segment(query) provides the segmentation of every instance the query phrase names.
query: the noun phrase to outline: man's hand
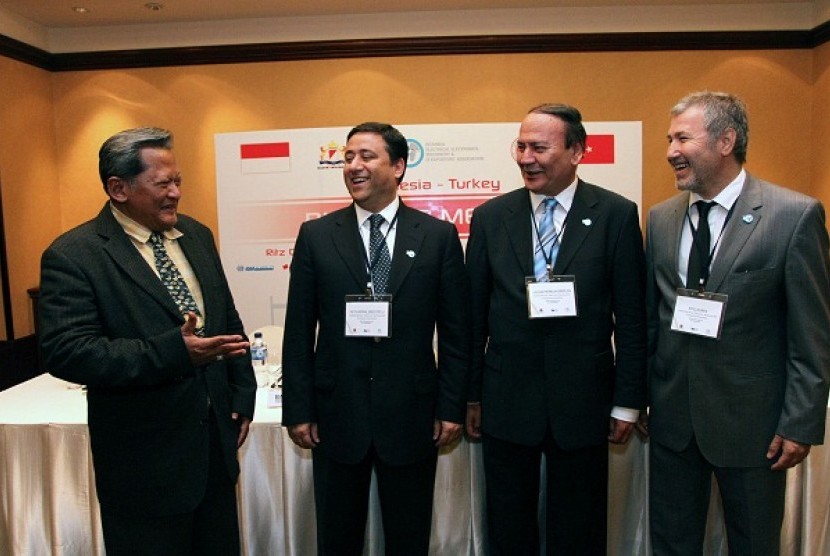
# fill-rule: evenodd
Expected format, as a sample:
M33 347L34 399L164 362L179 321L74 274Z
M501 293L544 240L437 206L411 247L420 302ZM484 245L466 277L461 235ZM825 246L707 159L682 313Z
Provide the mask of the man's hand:
M480 440L482 436L481 427L481 403L472 403L467 405L466 422L466 433L469 438L473 440Z
M231 415L232 419L238 424L239 428L239 433L237 441L237 449L239 449L243 444L248 436L251 419L247 417L243 416L236 412L233 412Z
M614 444L625 444L629 439L635 427L635 423L625 421L611 417L613 418L610 419L608 441Z
M460 424L447 421L440 421L436 419L434 423L434 428L433 439L437 447L441 447L450 445L457 441L461 434L463 426Z
M769 447L766 457L774 462L770 469L777 471L784 470L796 466L806 458L810 451L811 447L810 445L787 439L779 435L775 435Z
M189 312L181 329L182 336L192 363L197 366L204 365L227 358L245 355L249 348L249 344L241 335L225 335L203 338L195 335L197 318L194 313Z
M300 447L308 449L316 447L319 443L319 439L317 423L305 423L301 424L293 425L288 426L288 432L291 439L294 443Z
M641 440L646 441L649 435L649 415L647 410L645 410L640 412L639 420L635 424L635 431L640 435Z

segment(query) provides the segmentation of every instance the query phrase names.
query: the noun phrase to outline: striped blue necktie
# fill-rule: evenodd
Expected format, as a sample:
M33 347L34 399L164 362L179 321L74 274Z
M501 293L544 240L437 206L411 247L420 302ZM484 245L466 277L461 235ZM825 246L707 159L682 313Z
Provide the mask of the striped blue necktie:
M542 281L547 280L547 265L546 254L550 254L550 259L551 269L555 261L559 246L559 242L553 243L556 238L553 214L557 203L556 198L545 198L543 203L544 207L544 212L538 226L537 245L534 254L534 273L537 280Z

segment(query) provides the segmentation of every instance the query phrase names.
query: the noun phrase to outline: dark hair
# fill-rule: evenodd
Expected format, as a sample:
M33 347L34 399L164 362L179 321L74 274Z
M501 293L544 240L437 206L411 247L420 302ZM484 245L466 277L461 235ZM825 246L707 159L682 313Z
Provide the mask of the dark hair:
M689 94L680 100L671 110L671 116L676 117L695 105L703 108L704 126L710 139L713 140L722 134L728 129L733 129L736 134L733 153L737 161L743 165L746 161L749 131L747 111L745 103L738 97L729 93L719 92L702 91Z
M544 114L559 118L566 124L565 137L565 148L570 148L574 145L580 145L585 152L587 134L583 125L581 114L577 108L569 105L557 103L546 103L535 107L528 111L528 114L535 113L540 114Z
M142 161L140 153L141 149L146 148L172 149L173 141L172 134L169 130L151 127L144 127L126 130L113 135L103 143L99 151L99 176L107 192L107 180L111 177L117 177L130 181L146 169Z
M404 172L397 181L399 182L402 180L406 170L406 163L409 157L409 149L407 140L397 129L389 124L378 122L364 122L351 129L347 136L347 141L354 135L360 133L373 133L381 136L386 146L386 150L393 164L402 158L404 161Z

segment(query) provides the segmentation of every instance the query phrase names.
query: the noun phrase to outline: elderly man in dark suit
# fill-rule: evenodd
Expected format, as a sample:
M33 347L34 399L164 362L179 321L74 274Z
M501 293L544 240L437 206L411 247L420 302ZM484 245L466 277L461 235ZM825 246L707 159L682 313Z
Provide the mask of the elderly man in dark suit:
M748 125L745 103L731 94L706 92L687 95L671 111L667 157L681 193L650 209L647 234L650 415L650 517L654 554L701 555L712 475L717 479L722 498L730 555L778 555L787 469L799 464L809 453L811 445L823 442L830 367L830 279L828 275L828 240L823 209L819 201L755 178L743 169L747 151Z
M513 150L526 187L495 198L474 210L467 250L467 265L472 284L473 336L472 385L467 427L470 436L483 438L489 542L492 554L538 556L540 539L537 522L541 454L545 455L547 468L546 545L548 554L605 555L609 442L626 443L645 403L645 354L644 259L637 207L634 202L577 178L576 171L586 149L586 134L578 109L566 105L547 104L531 109L522 122Z
M57 377L87 385L89 432L106 549L109 555L227 555L240 553L235 487L238 472L237 449L245 440L254 408L256 383L247 351L248 345L209 229L177 211L181 182L169 131L153 128L126 130L109 138L99 150L99 173L109 200L96 218L62 235L43 253L40 310L42 322L41 343L49 371Z
M407 206L397 198L398 186L406 170L407 141L392 125L369 122L351 129L345 151L344 179L354 204L300 227L292 260L283 350L284 394L283 420L294 443L312 449L318 534L318 554L358 555L362 553L372 470L376 471L387 555L427 555L429 548L434 482L438 448L455 443L464 424L469 357L469 289L456 227ZM437 354L433 351L433 337L437 330Z

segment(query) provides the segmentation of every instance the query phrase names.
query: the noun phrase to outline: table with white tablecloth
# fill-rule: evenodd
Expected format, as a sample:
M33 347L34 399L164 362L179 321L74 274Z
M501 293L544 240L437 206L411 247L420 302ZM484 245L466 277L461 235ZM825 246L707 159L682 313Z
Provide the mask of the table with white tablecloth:
M82 389L44 374L0 394L0 554L14 556L86 556L104 553L86 420L86 399ZM241 474L238 488L243 554L264 556L283 555L308 556L316 553L311 452L295 447L280 424L281 410L266 407L267 389L258 391L256 414L248 440L240 452ZM464 441L439 456L435 488L431 554L453 556L486 554L483 477L480 445ZM805 464L789 471L787 500L781 554L809 556L830 553L830 517L830 450L816 446ZM636 438L627 445L610 448L609 554L622 556L649 555L647 512L647 444ZM376 492L372 492L365 555L383 555L383 538ZM708 525L706 554L726 554L721 512L715 494Z

